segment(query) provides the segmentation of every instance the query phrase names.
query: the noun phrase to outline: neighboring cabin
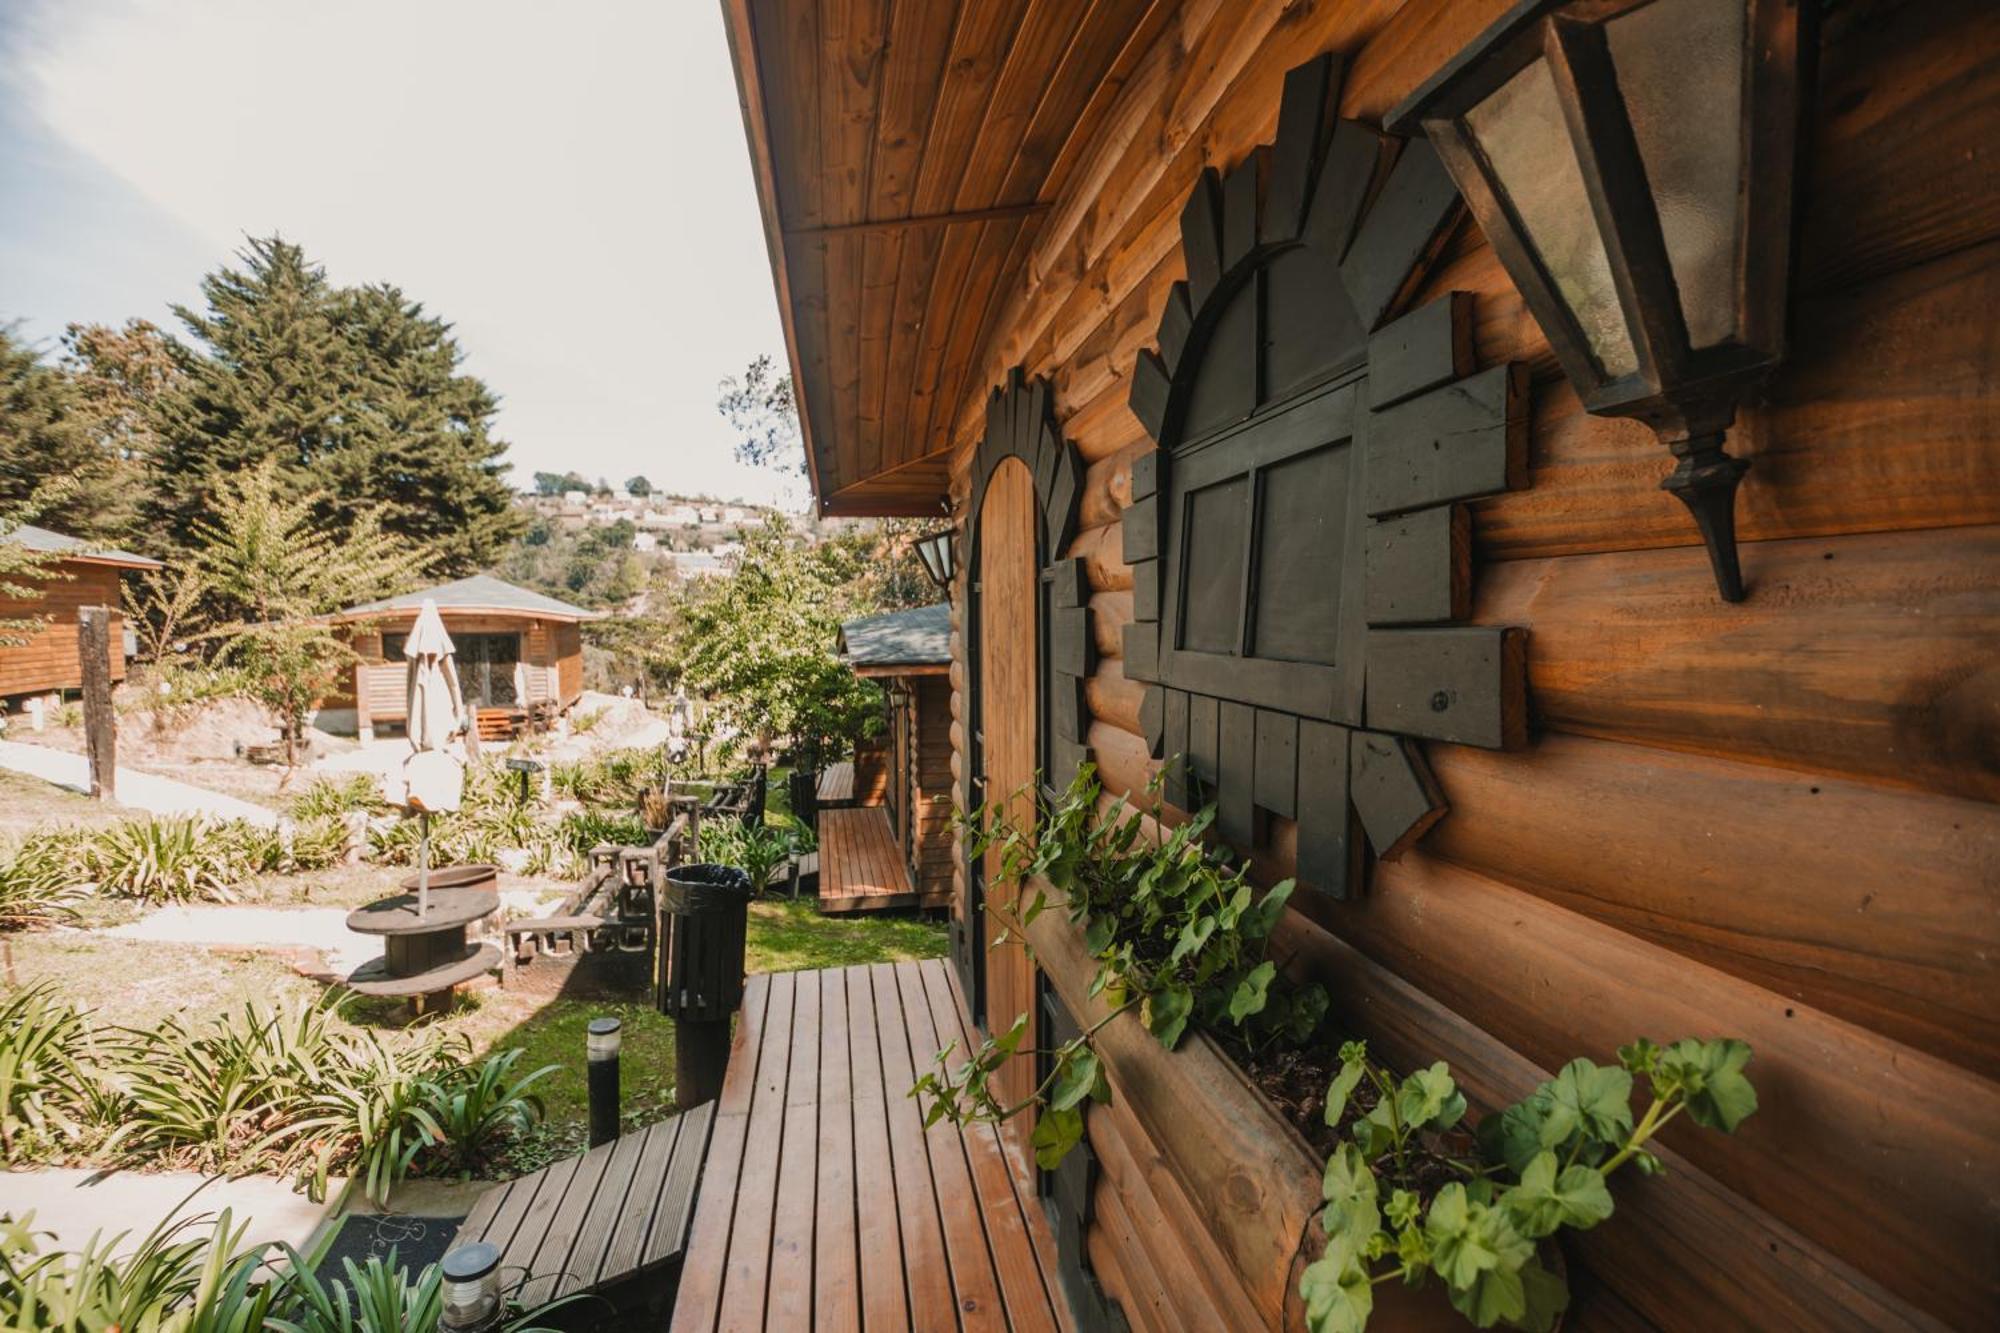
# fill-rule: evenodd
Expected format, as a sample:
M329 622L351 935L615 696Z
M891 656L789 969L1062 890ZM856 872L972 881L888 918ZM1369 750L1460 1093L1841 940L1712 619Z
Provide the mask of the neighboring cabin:
M882 749L886 774L882 804L894 838L920 901L948 901L953 877L951 811L950 606L943 604L849 620L842 625L836 650L858 675L875 680L886 693L888 726ZM864 784L857 771L857 789Z
M567 711L583 693L583 658L580 625L602 615L485 575L477 575L391 598L350 607L333 618L352 627L352 644L362 659L355 667L353 689L326 701L318 725L331 731L351 728L367 739L378 724L403 725L407 717L405 661L402 644L425 600L435 601L454 646L459 676L467 706L478 708L483 735L510 734L528 719L532 707L546 704L556 715Z
M0 620L47 618L22 644L0 644L0 700L10 710L27 699L81 688L82 678L78 647L78 614L84 607L111 607L110 662L113 681L124 679L126 662L120 579L126 572L160 569L160 562L122 550L97 547L81 539L24 523L13 530L8 538L31 550L59 556L44 577L22 581L40 587L40 596L29 598L0 597Z

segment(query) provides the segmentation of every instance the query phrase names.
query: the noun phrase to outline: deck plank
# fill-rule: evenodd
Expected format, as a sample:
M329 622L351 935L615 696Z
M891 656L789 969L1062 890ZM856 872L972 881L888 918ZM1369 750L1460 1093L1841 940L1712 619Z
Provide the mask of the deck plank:
M567 1268L549 1295L557 1298L594 1285L606 1270L604 1265L617 1223L624 1210L643 1150L659 1125L614 1139L596 1206L589 1212L577 1237ZM678 1127L678 1118L663 1123L670 1139Z
M594 1147L577 1159L563 1193L551 1215L549 1226L529 1263L527 1280L522 1284L520 1298L523 1304L532 1307L547 1301L571 1270L572 1254L593 1207L617 1141Z
M939 1329L957 1326L951 1264L947 1254L921 1118L914 1100L906 1096L914 1081L895 965L881 962L871 966L884 1093L906 1279L911 1303L911 1326L922 1329Z
M856 1234L856 1173L846 971L829 969L816 974L820 985L820 1034L813 1286L816 1327L828 1333L847 1333L860 1327Z
M844 970L849 1013L856 1208L863 1319L866 1328L903 1328L909 1325L902 1238L888 1128L888 1116L877 1023L872 971L865 966Z
M962 1326L966 1330L1005 1329L1007 1322L1000 1294L1000 1281L968 1165L963 1135L957 1126L941 1120L924 1131ZM912 1066L925 1069L944 1043L937 1039L919 963L900 963L895 966Z
M856 788L856 771L852 761L842 761L831 765L822 771L816 789L816 800L822 808L830 806L844 806L854 801Z
M1044 1281L1042 1268L1030 1236L1030 1211L1038 1208L1031 1191L1025 1211L996 1133L990 1125L969 1126L960 1137L973 1183L972 1192L981 1200L1002 1200L1013 1206L987 1206L981 1209L994 1267L1016 1330L1054 1330L1057 1326L1055 1304ZM945 974L937 968L916 973L935 1033L926 1028L938 1050L955 1041L955 1057L965 1051L968 1041L960 1023L957 1002ZM912 1041L917 1041L918 1029L913 1024Z
M722 1280L729 1255L737 1196L737 1182L743 1165L747 1127L763 1044L762 1028L768 1005L771 977L762 975L749 978L721 1094L716 1107L698 1194L693 1225L678 1291L672 1327L680 1333L716 1327L723 1296Z
M547 1234L581 1158L571 1157L557 1162L540 1172L541 1182L512 1239L503 1251L500 1262L503 1271L532 1274L534 1258Z
M685 1131L685 1118L649 1127L641 1137L642 1144L622 1205L615 1215L597 1277L599 1281L616 1273L641 1268L661 1183L668 1169L673 1147Z
M772 975L756 1079L750 1103L742 1165L736 1176L736 1214L731 1231L718 1326L725 1333L761 1331L765 1314L792 1029L796 995L796 973Z
M698 1182L708 1145L714 1117L715 1103L702 1103L684 1115L686 1126L674 1150L661 1190L646 1248L645 1262L650 1265L685 1251L692 1218Z
M795 973L795 1000L788 1074L783 1108L770 1262L773 1273L815 1272L814 1236L816 1199L819 1080L818 1060L821 1038L821 989L816 974ZM764 1327L777 1333L812 1329L815 1294L813 1283L771 1282Z

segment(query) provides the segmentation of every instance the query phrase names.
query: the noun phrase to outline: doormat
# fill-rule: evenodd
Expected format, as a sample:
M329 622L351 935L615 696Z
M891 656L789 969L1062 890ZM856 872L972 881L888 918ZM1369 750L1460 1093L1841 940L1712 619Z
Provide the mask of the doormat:
M345 1260L351 1259L358 1268L365 1268L371 1256L387 1260L393 1250L395 1263L413 1277L425 1267L440 1261L454 1240L464 1217L422 1217L399 1214L351 1214L343 1218L317 1270L324 1281L345 1281Z

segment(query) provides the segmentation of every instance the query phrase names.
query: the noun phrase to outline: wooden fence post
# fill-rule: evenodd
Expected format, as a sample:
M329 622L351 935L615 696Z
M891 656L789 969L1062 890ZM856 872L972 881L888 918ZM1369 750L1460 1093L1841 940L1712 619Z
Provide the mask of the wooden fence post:
M78 638L83 694L84 730L89 761L91 796L99 800L115 800L115 718L113 709L110 655L112 648L110 636L111 612L107 607L87 607L80 609Z

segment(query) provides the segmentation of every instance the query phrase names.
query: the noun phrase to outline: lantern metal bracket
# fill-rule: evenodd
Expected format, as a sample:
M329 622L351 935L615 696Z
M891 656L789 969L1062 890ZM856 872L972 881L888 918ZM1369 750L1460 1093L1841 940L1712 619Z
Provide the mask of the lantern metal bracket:
M1667 441L1678 461L1675 468L1659 485L1681 500L1692 514L1707 551L1719 593L1727 602L1743 602L1745 594L1738 555L1734 510L1735 494L1750 461L1728 455L1724 448L1726 434L1720 431Z

